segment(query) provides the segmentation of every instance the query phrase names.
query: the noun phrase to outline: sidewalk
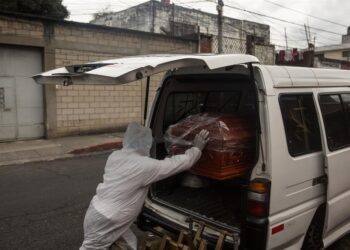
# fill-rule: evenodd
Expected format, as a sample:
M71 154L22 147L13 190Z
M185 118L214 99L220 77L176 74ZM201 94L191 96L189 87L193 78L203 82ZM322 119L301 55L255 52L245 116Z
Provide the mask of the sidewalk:
M112 133L108 134L88 135L80 136L66 137L48 140L44 139L0 143L0 166L17 164L21 164L29 162L44 161L75 157L81 155L110 151L121 147L121 144L123 133Z

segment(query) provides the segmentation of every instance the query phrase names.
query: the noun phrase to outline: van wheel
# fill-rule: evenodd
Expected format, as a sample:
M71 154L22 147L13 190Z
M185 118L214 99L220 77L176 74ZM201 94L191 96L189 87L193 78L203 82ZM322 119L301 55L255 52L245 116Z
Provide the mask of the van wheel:
M317 211L314 217L313 218L311 223L305 236L302 248L302 250L316 250L323 249L322 234L323 236L324 215L324 205L317 210Z

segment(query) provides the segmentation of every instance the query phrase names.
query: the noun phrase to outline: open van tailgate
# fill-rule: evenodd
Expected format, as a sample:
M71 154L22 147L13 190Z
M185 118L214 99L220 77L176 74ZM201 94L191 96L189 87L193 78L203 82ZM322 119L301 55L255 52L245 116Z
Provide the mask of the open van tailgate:
M70 85L75 84L122 84L138 80L151 75L173 69L198 66L206 66L210 69L215 69L239 64L252 63L257 63L260 61L255 57L250 55L238 54L226 54L222 55L208 54L200 54L198 55L146 55L108 60L78 65L73 65L60 68L49 71L33 76L33 78L37 83L44 84Z

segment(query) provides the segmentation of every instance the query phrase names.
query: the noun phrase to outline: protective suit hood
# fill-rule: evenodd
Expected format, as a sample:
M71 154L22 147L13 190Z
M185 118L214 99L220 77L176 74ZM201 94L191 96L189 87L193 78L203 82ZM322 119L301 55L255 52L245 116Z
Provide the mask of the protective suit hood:
M149 156L151 147L153 142L152 133L151 129L145 127L137 123L130 123L128 126L123 139L123 149L126 150L134 150L141 154L145 156Z

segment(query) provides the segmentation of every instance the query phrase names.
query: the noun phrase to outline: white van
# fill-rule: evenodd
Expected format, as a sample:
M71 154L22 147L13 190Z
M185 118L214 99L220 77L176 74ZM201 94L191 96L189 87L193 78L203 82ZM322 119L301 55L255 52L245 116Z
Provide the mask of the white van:
M232 108L226 108L224 112L238 112L250 116L256 125L256 163L252 168L248 177L224 182L212 182L208 188L191 190L181 187L178 177L174 176L153 185L139 220L139 227L156 233L160 231L178 233L184 229L196 230L201 222L208 224L203 234L209 241L217 239L221 229L231 235L225 244L245 249L318 249L329 246L338 239L348 233L350 228L350 71L292 67L260 65L258 59L249 55L153 55L124 58L62 68L43 73L34 77L38 83L67 85L74 84L122 84L144 78L149 78L154 73L167 72L159 87L146 123L153 131L155 141L151 156L158 158L166 157L163 135L166 128L177 120L206 109L208 105L203 97L213 95L211 107L225 98Z

